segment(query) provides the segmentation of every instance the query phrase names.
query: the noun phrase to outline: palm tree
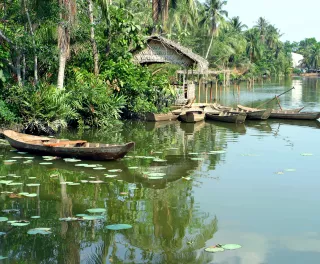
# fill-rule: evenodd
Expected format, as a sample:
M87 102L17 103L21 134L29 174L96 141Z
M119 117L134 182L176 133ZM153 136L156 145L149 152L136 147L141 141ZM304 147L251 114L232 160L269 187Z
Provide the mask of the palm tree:
M260 33L260 37L263 43L264 41L265 43L265 36L267 27L269 24L269 23L265 18L261 17L259 17L258 21L256 23L255 28L258 28Z
M248 26L242 23L240 20L239 16L238 16L231 18L229 22L232 28L233 29L237 32L239 32L243 31L243 30L248 28Z
M93 4L92 0L88 0L88 9L90 24L90 39L92 47L93 56L94 64L94 74L97 75L99 74L99 56L96 42L95 37L94 23L93 10Z
M208 0L204 3L203 18L200 22L200 26L202 26L206 24L209 26L211 32L211 38L210 42L205 58L207 58L211 49L214 36L216 35L219 23L220 23L225 19L223 18L228 16L228 12L227 11L222 9L225 4L226 6L227 2L228 1L222 0L224 1L216 0Z
M59 13L60 18L60 22L58 26L58 36L59 58L59 65L58 74L57 87L61 89L64 87L64 82L66 62L69 56L70 52L70 32L71 26L75 23L76 11L76 0L59 0L60 14Z
M248 57L249 57L251 62L253 62L261 56L262 47L260 38L259 33L259 31L255 28L254 28L247 31L246 30L245 37L247 41L246 53Z

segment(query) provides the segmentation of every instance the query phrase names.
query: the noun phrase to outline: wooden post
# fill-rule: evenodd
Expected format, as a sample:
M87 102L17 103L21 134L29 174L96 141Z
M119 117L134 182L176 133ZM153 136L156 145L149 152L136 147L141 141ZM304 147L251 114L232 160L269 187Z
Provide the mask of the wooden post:
M199 75L198 80L198 98L197 102L200 103L201 101L201 79Z
M212 102L212 90L213 82L211 79L210 84L210 102Z
M215 86L216 84L215 89L216 89L215 94L215 101L217 101L218 95L218 81L216 77L216 79Z
M207 103L207 98L208 100L207 95L207 80L205 83L205 103Z

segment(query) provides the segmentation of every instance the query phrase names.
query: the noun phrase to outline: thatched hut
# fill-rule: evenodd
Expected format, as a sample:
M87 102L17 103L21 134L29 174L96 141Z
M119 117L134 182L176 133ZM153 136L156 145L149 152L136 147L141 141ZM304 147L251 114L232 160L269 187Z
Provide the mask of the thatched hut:
M189 70L193 71L195 69L203 74L205 74L208 69L209 63L206 59L192 52L192 50L182 46L178 43L160 36L151 36L147 38L147 43L146 48L140 51L134 53L134 61L141 64L146 64L165 63L176 64L181 66L183 70L183 74L180 74L182 81L182 86L177 87L178 91L178 102L188 99L191 99L195 97L195 86L192 82L188 81L188 72Z

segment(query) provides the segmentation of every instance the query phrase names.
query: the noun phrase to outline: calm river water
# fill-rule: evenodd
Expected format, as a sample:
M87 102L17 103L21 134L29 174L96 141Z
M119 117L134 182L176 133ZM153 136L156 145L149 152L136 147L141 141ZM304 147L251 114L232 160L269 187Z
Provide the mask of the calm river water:
M0 181L11 181L22 185L0 184L0 210L17 209L12 212L0 211L0 255L7 257L2 263L141 263L202 264L206 263L227 264L269 264L320 263L320 191L319 163L320 159L319 136L319 121L285 121L269 120L261 122L247 122L243 125L204 122L195 124L182 124L178 122L149 123L139 122L125 122L121 128L110 132L96 131L81 133L64 132L60 137L69 138L81 138L99 142L117 142L136 141L136 148L125 159L115 162L68 162L61 160L54 160L45 165L42 157L18 153L9 148L0 148ZM241 88L240 96L233 88L220 92L221 103L232 105L239 103L254 107L293 86L297 88L280 98L284 108L304 106L306 110L319 111L320 90L317 79L296 79L279 83L266 83L262 86L257 84L254 89ZM243 248L213 254L205 252L206 247L228 243L240 244ZM78 214L101 215L101 219L93 221L60 221L59 218L73 217ZM121 230L110 230L105 227L111 224L128 224L133 228ZM44 235L29 235L28 231L34 228L52 228ZM12 220L27 220L31 224L24 226L11 226L5 219ZM90 214L86 210L92 208L103 208L106 212ZM21 192L35 193L35 197L17 196ZM85 167L74 165L84 163L99 166ZM65 182L81 183L80 185L62 184ZM39 183L39 186L26 186L30 183Z

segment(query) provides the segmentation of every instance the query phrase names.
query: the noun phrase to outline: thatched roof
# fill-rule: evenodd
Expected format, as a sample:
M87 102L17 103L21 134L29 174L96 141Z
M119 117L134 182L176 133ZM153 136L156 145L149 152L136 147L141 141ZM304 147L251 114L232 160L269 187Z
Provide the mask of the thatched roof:
M192 52L192 50L182 46L174 41L164 38L160 36L150 36L147 40L147 46L145 49L134 54L134 60L138 63L142 64L163 63L168 63L177 64L183 66L184 68L188 68L194 65L197 65L199 71L203 72L207 71L209 64L207 60L200 56Z

